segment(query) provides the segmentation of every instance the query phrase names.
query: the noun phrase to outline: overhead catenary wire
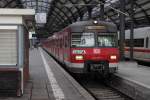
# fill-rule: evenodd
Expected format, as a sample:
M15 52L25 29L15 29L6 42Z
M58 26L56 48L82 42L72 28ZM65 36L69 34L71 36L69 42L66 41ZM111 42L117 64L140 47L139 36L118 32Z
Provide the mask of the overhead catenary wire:
M92 6L105 5L105 4L106 3L100 2L96 4L65 4L64 6L68 7L79 6ZM129 14L121 11L115 8L110 5L105 6L108 7L118 13L118 14L122 14L128 17L131 16Z

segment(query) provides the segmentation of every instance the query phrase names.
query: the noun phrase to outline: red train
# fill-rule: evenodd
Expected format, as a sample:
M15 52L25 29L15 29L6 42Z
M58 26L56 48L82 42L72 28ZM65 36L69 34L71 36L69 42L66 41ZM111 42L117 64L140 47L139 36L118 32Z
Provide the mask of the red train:
M50 37L45 41L43 43L43 48L46 50L59 61L67 66L68 70L74 73L88 73L94 71L102 73L104 75L109 74L107 73L112 73L116 72L118 66L119 54L118 46L117 41L117 27L113 24L109 22L97 21L82 21L71 24L67 27L61 31L53 34L54 35Z

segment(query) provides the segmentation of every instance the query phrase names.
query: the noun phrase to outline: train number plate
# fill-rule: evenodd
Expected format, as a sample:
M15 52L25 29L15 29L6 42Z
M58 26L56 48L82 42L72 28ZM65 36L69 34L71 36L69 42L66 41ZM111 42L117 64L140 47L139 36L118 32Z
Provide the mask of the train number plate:
M73 50L73 52L71 53L76 54L85 54L86 53L85 50Z

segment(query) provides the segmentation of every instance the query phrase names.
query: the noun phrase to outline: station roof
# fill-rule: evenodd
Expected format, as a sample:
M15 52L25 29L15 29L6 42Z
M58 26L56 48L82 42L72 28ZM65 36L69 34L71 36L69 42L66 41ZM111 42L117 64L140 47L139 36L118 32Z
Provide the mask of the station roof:
M35 9L37 13L42 12L48 13L47 14L47 22L43 27L39 27L40 30L45 30L50 33L61 30L61 29L70 24L79 20L89 20L89 16L88 12L91 11L92 14L91 19L99 19L100 13L100 4L104 2L101 0L0 0L0 7L3 8L33 8ZM135 27L139 27L150 26L150 0L134 0L134 20ZM105 4L105 16L104 16L106 20L111 21L117 25L118 27L119 25L119 16L118 12L114 11L111 7L116 8L114 9L119 9L120 5L120 4L119 0L104 0ZM125 9L126 9L125 13L129 15L131 14L131 5L130 1L133 1L131 0L125 0L125 5L126 3ZM129 16L126 16L125 21L126 19L126 28L129 28L130 26L130 22L131 20Z

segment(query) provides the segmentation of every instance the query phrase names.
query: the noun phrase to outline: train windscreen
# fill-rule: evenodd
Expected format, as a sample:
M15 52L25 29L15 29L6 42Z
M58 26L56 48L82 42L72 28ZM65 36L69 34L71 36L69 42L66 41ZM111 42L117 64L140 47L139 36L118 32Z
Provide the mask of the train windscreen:
M97 38L97 42L99 43L97 43L99 47L116 47L117 45L116 41L117 39L115 35L98 35Z
M71 43L72 47L91 47L95 46L95 44L94 33L85 32L83 33L72 33L72 42Z

